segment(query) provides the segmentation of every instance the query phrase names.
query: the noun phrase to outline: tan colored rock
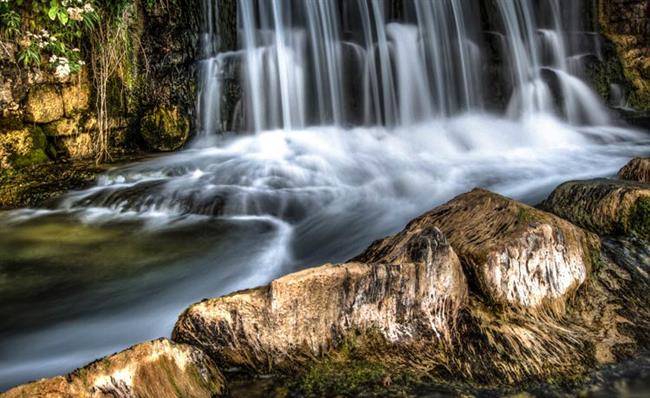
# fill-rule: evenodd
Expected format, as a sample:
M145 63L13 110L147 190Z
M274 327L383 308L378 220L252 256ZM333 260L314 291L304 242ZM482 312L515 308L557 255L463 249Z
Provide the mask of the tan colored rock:
M578 181L568 182L559 186L540 206L544 209L570 221L575 224L601 235L627 235L634 234L650 241L650 185L618 180L602 179L600 180Z
M57 87L53 85L40 85L32 88L28 94L27 101L25 108L25 113L27 121L35 123L49 123L61 119L64 115L64 105L62 97Z
M44 129L45 134L49 136L65 136L78 135L82 127L80 124L80 118L78 117L60 119L45 126Z
M631 161L619 171L618 176L621 179L630 181L634 181L646 184L650 184L650 158L636 158Z
M292 274L274 281L268 286L240 292L195 304L183 313L174 328L173 337L175 341L185 342L199 347L221 363L260 369L288 364L301 358L311 357L336 346L348 333L376 331L391 343L399 343L421 338L449 339L458 311L466 303L467 285L457 256L438 230L429 228L403 242L400 254L371 264L353 262L340 265L327 265Z
M467 275L480 289L485 297L495 303L516 308L536 309L544 306L560 310L566 301L588 277L591 267L590 260L592 251L598 251L599 245L597 237L555 216L485 190L477 189L460 196L411 222L405 230L407 236L415 235L423 228L433 225L441 229L460 258ZM396 243L387 241L385 247L375 245L356 260L368 261L389 250Z
M81 134L69 136L64 136L57 140L58 147L60 147L65 153L69 157L73 159L87 159L94 156L94 151L92 137L90 133L81 133Z
M96 398L103 397L140 398L211 397L222 395L225 391L223 376L208 357L196 348L185 345L172 343L164 338L137 345L121 352L92 363L68 375L45 379L11 389L0 396L6 398Z
M77 113L87 110L89 106L90 92L89 84L79 83L70 85L64 86L62 90L62 96L65 114L71 116Z

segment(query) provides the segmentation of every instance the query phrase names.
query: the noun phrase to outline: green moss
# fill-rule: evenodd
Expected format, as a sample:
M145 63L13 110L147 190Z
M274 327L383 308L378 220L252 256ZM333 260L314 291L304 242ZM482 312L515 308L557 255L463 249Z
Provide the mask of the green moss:
M631 212L629 220L629 226L630 232L645 240L650 240L650 197L643 197L638 200Z
M530 209L523 207L522 207L518 210L517 217L517 222L520 224L528 224L532 222L537 221L536 220L533 213Z

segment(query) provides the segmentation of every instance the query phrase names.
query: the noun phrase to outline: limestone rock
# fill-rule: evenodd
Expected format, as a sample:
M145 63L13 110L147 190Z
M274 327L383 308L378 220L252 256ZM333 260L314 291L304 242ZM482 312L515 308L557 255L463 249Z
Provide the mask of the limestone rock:
M636 158L631 161L619 171L618 176L621 179L625 180L634 181L646 184L650 184L650 158Z
M223 376L208 357L197 349L186 345L176 344L164 339L160 339L138 345L90 364L68 375L45 379L14 388L1 395L2 398L60 398L68 397L83 398L100 397L141 398L203 397L207 398L223 394L225 389Z
M152 149L164 152L177 150L183 146L187 141L189 137L190 127L190 122L188 118L181 114L180 110L176 106L171 108L158 108L144 116L141 122L141 134L146 142Z
M458 312L467 299L467 285L458 258L439 230L429 228L402 241L394 256L379 259L373 263L352 262L340 265L327 265L292 274L274 281L268 286L235 293L225 297L203 301L192 306L180 316L173 333L174 340L198 346L221 363L258 369L284 365L303 358L309 358L336 346L347 333L377 331L390 343L405 342L420 338L448 339Z
M81 133L81 134L70 136L64 136L57 140L57 147L64 152L66 156L72 159L86 159L91 158L94 154L93 144L91 135L88 133Z
M44 131L46 135L51 136L69 136L78 134L82 128L79 116L72 118L64 118L48 124L44 127Z
M650 187L646 184L617 180L600 179L602 180L576 181L568 182L558 187L540 206L544 209L570 221L577 225L601 235L627 235L634 234L646 240L650 239Z
M45 137L41 130L37 128L28 129L28 128L14 130L0 133L0 170L12 168L23 167L41 163L49 160L45 153L46 143Z
M32 88L29 93L25 109L25 113L27 121L35 123L49 123L61 119L64 115L64 105L62 97L55 85L40 85Z
M405 236L414 236L424 228L435 226L441 229L460 258L468 278L480 289L485 298L495 303L516 308L535 309L545 306L561 309L567 299L587 278L591 269L590 254L599 248L598 238L555 216L485 190L477 189L460 196L411 222L404 232ZM383 244L375 245L356 260L368 261L391 253L392 248L400 245L399 241L387 241Z
M62 96L65 114L68 116L72 116L76 113L87 110L89 106L90 92L90 88L88 84L80 83L65 86L62 90Z

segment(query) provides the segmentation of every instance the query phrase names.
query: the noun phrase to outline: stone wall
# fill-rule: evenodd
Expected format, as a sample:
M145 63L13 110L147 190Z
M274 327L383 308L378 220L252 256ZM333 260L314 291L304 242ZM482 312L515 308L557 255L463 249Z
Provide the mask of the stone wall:
M128 52L124 57L121 65L109 84L109 133L113 155L145 151L164 151L177 150L187 142L195 120L196 81L194 72L197 46L199 0L175 0L150 4L137 0L128 18L129 30ZM95 156L93 143L97 128L93 71L89 65L73 76L60 80L44 68L20 66L17 60L20 43L0 39L0 175L10 174L17 169L49 161L91 159ZM91 66L90 44L86 48L86 63Z

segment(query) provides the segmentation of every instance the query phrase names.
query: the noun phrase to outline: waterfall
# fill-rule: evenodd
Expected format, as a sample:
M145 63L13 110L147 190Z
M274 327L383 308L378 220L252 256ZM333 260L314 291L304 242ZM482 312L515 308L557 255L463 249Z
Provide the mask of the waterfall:
M242 106L245 110L244 130L258 132L280 128L288 131L309 126L408 126L427 121L474 112L484 112L492 94L487 82L510 88L510 98L503 110L509 118L518 119L536 114L553 114L575 125L604 125L608 123L607 112L598 97L581 78L582 69L579 60L588 54L597 55L597 45L584 46L594 34L575 21L581 1L574 2L568 7L573 18L564 18L566 6L558 0L496 0L496 22L490 29L501 37L501 68L507 71L504 81L495 83L486 71L485 34L481 10L487 6L479 0L238 0L239 47L236 58L241 66ZM217 54L213 52L201 65L199 110L201 131L228 131L231 127L221 121L220 68L226 67ZM204 37L219 40L211 13L218 13L219 1L203 0L207 24Z

